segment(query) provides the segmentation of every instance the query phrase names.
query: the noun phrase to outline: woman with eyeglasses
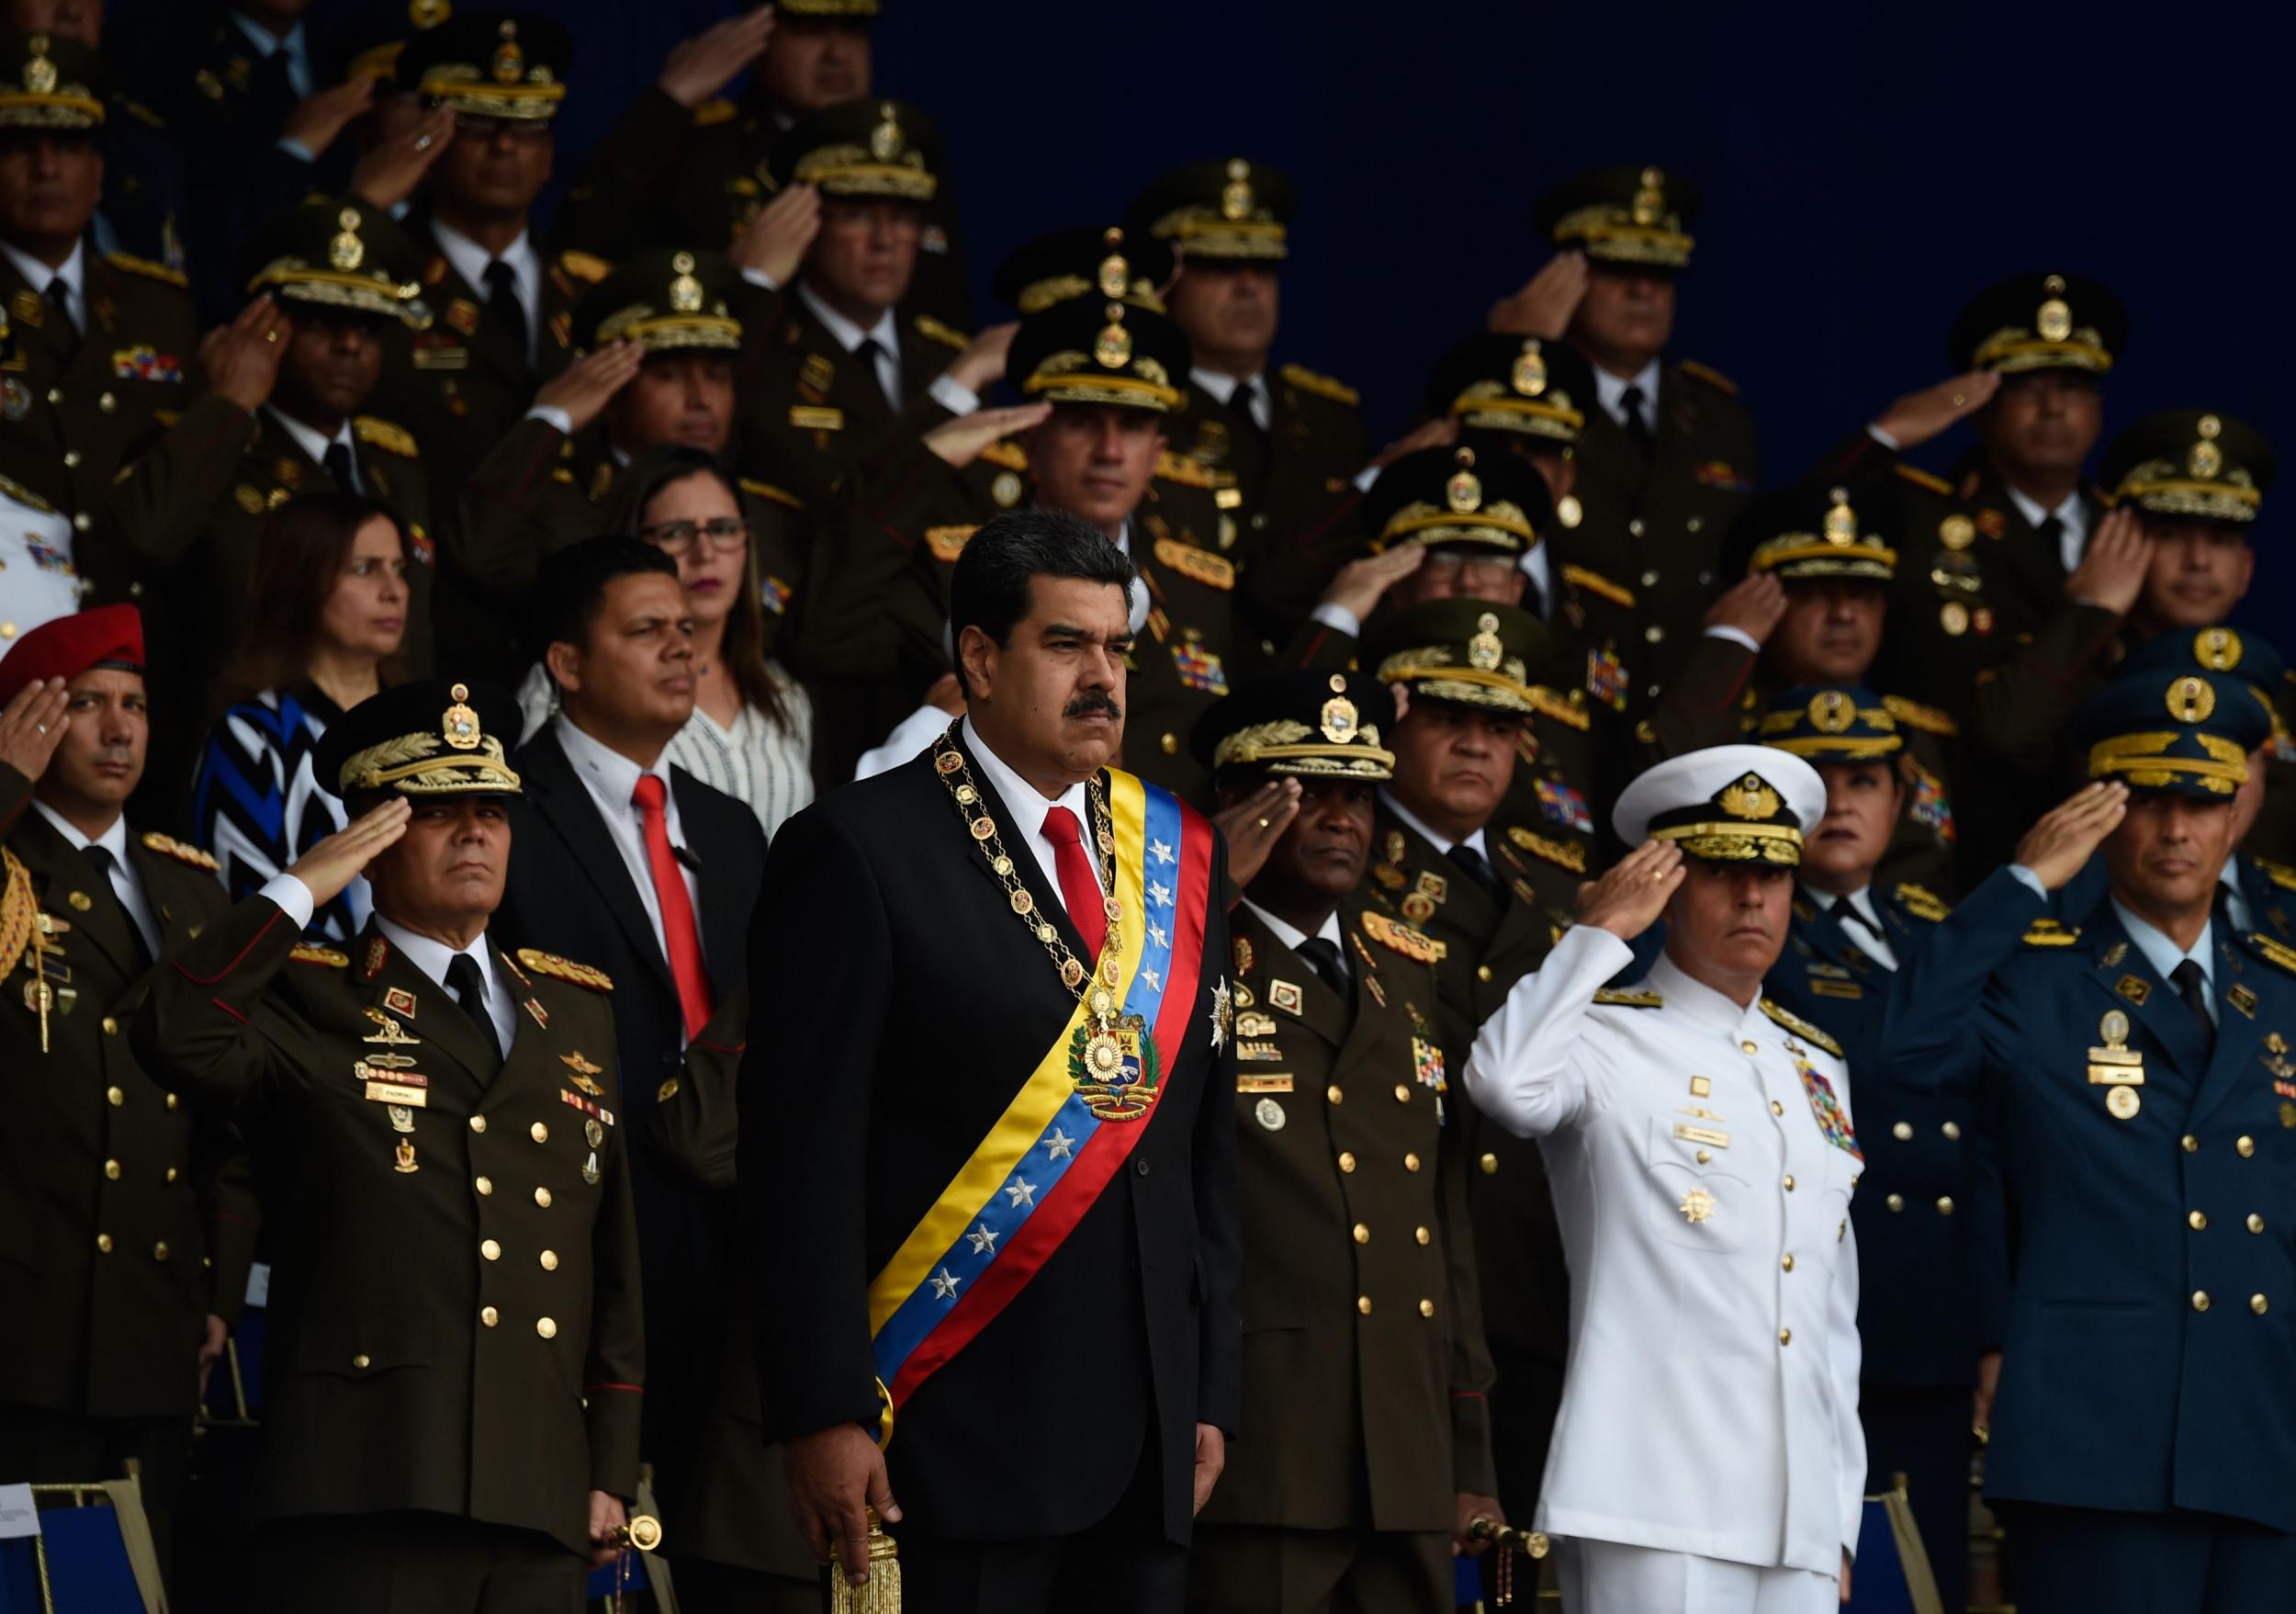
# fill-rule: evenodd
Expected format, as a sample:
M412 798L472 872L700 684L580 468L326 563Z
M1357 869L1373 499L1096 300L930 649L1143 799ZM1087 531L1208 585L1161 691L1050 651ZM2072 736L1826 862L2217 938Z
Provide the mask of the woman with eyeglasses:
M216 691L224 709L210 731L194 774L195 840L220 863L220 876L235 899L254 891L347 820L332 782L315 778L311 758L330 722L398 677L411 605L407 535L388 505L362 496L330 491L298 497L270 513L263 523L249 583L242 638ZM310 934L350 941L364 925L370 901L365 878L355 876L343 893L314 913Z

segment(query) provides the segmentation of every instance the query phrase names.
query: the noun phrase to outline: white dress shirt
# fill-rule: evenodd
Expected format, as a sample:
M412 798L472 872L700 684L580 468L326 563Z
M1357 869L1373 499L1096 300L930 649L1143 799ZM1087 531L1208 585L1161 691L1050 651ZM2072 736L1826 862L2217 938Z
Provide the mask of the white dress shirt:
M461 998L447 982L447 971L456 956L468 956L476 963L485 999L483 1006L493 1027L501 1051L507 1056L517 1029L514 999L496 970L492 954L483 932L459 952L434 939L415 933L377 913L375 917L376 929L434 985L459 1004Z
M1841 897L1804 886L1804 893L1821 909L1831 912L1837 902L1847 901L1866 922L1866 927L1856 926L1845 919L1840 921L1844 931L1863 952L1894 973L1900 965L1881 925L1880 915L1874 905L1870 883Z
M2204 922L2190 950L2180 950L2168 936L2128 909L2115 896L2111 905L2133 945L2163 982L2175 991L2174 971L2188 959L2199 965L2204 980L2204 999L2212 1022L2218 1018L2212 956L2212 919Z
M34 799L33 806L55 830L79 852L93 844L103 847L113 858L108 875L113 893L141 933L149 954L156 959L161 952L162 932L152 906L129 859L129 832L124 815L117 818L102 835L91 840L42 800Z
M1643 423L1655 437L1658 426L1658 405L1661 369L1660 359L1655 356L1634 378L1623 378L1600 367L1593 367L1598 402L1606 414L1623 427L1627 423L1622 397L1629 386L1641 389L1641 414Z
M1096 887L1105 895L1095 842L1096 831L1086 783L1072 784L1058 798L1048 799L989 749L967 717L962 723L960 738L963 749L1016 822L998 827L1007 847L1023 846L1033 856L1049 889L1062 893L1053 842L1044 834L1044 823L1053 807L1065 807L1075 816Z
M1378 793L1380 804L1408 827L1431 843L1439 853L1447 855L1455 845L1464 844L1490 862L1484 830L1480 826L1461 841L1447 837L1423 819L1383 786Z
M2230 924L2234 932L2245 933L2254 929L2247 897L2240 887L2236 856L2227 858L2220 875L2220 885L2224 887L2225 911Z
M810 310L850 356L864 339L873 339L880 346L873 363L878 383L890 406L896 412L903 408L905 399L898 324L895 309L884 310L874 325L864 329L838 312L801 280L795 291L800 300ZM944 371L929 386L929 395L954 415L969 415L981 406L980 395Z
M524 230L499 256L512 268L518 293L526 314L525 352L530 365L535 360L541 318L544 265ZM491 290L486 271L497 255L435 218L430 221L433 236L453 269L477 292L483 304Z
M350 453L354 485L345 491L355 493L364 491L359 485L355 439L348 418L343 422L332 437L325 436L310 426L291 417L274 405L266 403L264 408L270 416L290 437L313 464L324 466L327 448L339 444Z
M77 240L63 265L51 266L6 243L0 241L0 249L27 283L33 294L45 301L51 281L62 276L66 287L65 299L75 332L84 333L87 324L85 288L86 257L84 242Z
M2068 574L2078 567L2085 552L2088 521L2088 510L2077 489L2051 512L2015 488L2008 489L2009 498L2025 520L2036 529L2053 514L2060 521L2059 557L2063 568Z
M641 775L659 777L665 788L664 824L672 851L686 847L666 751L647 769L585 733L562 710L552 721L551 729L598 809L630 876L664 960L669 959L659 902L647 853L642 818L633 797ZM700 877L693 866L681 859L679 865L699 932Z
M1661 997L1660 1007L1596 1003L1595 992L1633 957L1629 945L1598 926L1566 931L1539 970L1519 981L1477 1037L1463 1078L1470 1100L1515 1135L1538 1138L1570 1272L1569 1365L1533 1528L1550 1534L1832 1575L1859 1540L1867 1459L1859 1419L1858 1267L1847 1211L1861 1164L1821 1126L1815 1078L1823 1077L1846 1121L1851 1099L1841 1060L1660 958L1638 986Z
M228 14L260 58L266 60L275 54L284 53L287 84L299 99L313 94L314 83L304 24L299 20L283 36L274 36L241 12L233 10Z
M1230 404L1239 386L1244 389L1246 408L1255 425L1263 434L1271 429L1272 409L1264 376L1256 374L1242 378L1194 366L1189 378L1223 406Z
M1309 937L1305 932L1255 903L1246 896L1240 900L1286 947L1296 953ZM1337 915L1335 910L1325 919L1315 938L1330 942L1336 952L1342 975L1353 981Z

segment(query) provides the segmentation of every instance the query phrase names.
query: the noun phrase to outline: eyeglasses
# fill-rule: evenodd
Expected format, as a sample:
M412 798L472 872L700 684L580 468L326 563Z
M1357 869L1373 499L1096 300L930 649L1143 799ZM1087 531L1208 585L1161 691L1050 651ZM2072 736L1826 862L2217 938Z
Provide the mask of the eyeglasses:
M749 524L738 517L719 517L702 522L687 519L672 520L640 528L636 536L672 555L682 555L692 547L698 536L705 541L708 547L722 553L745 547L749 537Z
M1512 557L1473 556L1454 551L1435 549L1428 551L1422 567L1430 574L1458 574L1469 579L1487 582L1503 580L1516 569L1517 563Z

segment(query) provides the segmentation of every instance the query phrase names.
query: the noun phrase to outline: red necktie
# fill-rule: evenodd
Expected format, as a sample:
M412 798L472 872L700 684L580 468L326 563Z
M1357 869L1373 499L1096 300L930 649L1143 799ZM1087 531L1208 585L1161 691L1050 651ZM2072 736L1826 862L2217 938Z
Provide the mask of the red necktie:
M1085 941L1086 963L1097 961L1108 928L1102 895L1082 842L1079 820L1069 808L1055 806L1047 812L1041 833L1054 846L1056 870L1064 901L1074 922Z
M671 850L665 818L666 787L658 775L644 774L638 780L632 797L639 811L649 868L658 905L667 955L679 997L688 1040L697 1037L711 1013L711 999L692 901L681 868Z

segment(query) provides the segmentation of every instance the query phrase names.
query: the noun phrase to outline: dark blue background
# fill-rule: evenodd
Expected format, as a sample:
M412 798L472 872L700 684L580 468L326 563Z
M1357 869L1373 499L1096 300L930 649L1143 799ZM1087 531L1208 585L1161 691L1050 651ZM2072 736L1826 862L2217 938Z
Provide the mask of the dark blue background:
M1781 5L1311 4L1304 0L1161 0L1124 6L1057 0L888 0L876 33L878 90L919 103L940 123L962 198L979 304L1000 254L1044 228L1112 220L1154 172L1190 158L1244 154L1289 171L1300 191L1277 355L1336 375L1362 390L1375 443L1410 424L1429 360L1545 260L1529 223L1532 201L1553 178L1597 163L1653 163L1694 177L1705 196L1694 266L1683 282L1677 348L1736 378L1762 424L1768 476L1787 477L1896 395L1946 375L1943 332L1964 299L1999 273L2062 268L2104 277L2130 305L2133 334L2107 390L2107 433L2156 408L2205 405L2247 417L2296 465L2296 407L2289 389L2296 314L2289 271L2291 118L2286 8L2252 4L2133 7L1998 3ZM723 0L559 0L547 6L580 40L559 147L561 185L677 40L732 10ZM2242 617L2265 626L2296 596L2296 563L2279 550L2295 471L2260 524L2258 578ZM115 9L115 47L131 47L130 19L175 14L183 0L123 0ZM1919 457L1941 468L1962 446L1957 436Z

